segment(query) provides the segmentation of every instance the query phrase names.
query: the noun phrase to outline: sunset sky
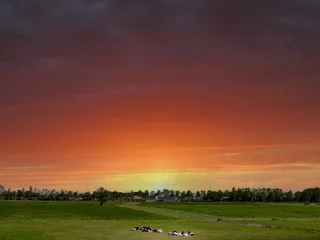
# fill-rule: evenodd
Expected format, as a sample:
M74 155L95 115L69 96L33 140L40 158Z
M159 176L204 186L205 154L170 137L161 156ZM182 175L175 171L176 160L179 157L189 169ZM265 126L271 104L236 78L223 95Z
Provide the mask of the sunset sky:
M95 190L101 186L109 190L156 190L164 188L186 190L230 189L234 187L276 187L295 190L319 186L320 180L320 2L316 0L253 1L198 0L19 0L0 0L0 184L13 189L32 186L40 188L80 190Z

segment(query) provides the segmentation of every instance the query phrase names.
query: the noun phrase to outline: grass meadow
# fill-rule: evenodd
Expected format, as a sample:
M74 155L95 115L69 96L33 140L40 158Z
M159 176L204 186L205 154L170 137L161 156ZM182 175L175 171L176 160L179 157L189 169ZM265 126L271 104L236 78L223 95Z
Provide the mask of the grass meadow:
M247 204L243 203L239 204L235 203L180 203L161 203L163 204L155 203L144 203L140 205L148 207L152 207L185 211L199 213L208 214L213 215L217 217L232 218L320 218L320 207L316 205L291 204L272 204L274 203L267 204L253 203Z
M177 238L167 235L167 231L180 230L194 231L196 235L190 238L202 240L206 239L233 240L247 239L258 240L294 240L320 240L320 206L310 206L291 204L237 204L185 203L148 203L144 204L128 203L121 204L113 203L106 203L101 207L98 202L52 202L0 201L0 240L18 240L41 239L52 240L56 239L63 240L78 239L94 240L111 239L117 240L124 239L166 239ZM134 226L141 226L146 225L152 228L160 228L164 230L164 234L156 233L129 232L129 229Z

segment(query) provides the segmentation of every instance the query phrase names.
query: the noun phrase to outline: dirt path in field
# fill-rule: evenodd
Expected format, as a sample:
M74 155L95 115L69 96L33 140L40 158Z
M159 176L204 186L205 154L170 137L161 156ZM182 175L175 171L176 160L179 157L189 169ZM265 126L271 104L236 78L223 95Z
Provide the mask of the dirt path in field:
M257 218L251 219L255 222L245 222L251 220L248 218L240 218L224 217L221 221L217 221L217 219L221 219L221 217L213 215L196 213L195 212L191 212L180 210L167 209L152 207L142 206L136 203L127 203L125 204L117 205L120 207L124 207L136 210L159 214L165 216L171 217L182 220L190 220L210 222L217 224L236 225L251 227L256 227L261 228L265 227L270 228L277 228L276 226L268 224L259 223L259 221L270 220L269 218Z
M223 224L228 222L224 222L224 220L229 221L240 221L237 223L233 222L229 222L229 223L234 224L239 224L244 220L249 220L247 219L242 219L229 217L225 217L224 216L223 221L217 221L217 219L221 219L221 217L219 216L207 214L178 210L159 208L156 207L142 206L136 203L125 203L127 204L122 204L117 206L122 207L130 208L136 210L148 212L170 217L183 220L197 220L213 222L221 223ZM255 224L257 225L251 224L252 225L248 224L245 225L251 226L251 225L256 227L259 225L264 226L261 224ZM269 220L267 219L253 219L256 220Z
M179 210L166 209L153 207L149 207L143 206L133 203L127 203L125 204L121 204L117 206L122 207L130 208L136 210L143 211L151 213L155 213L161 215L175 218L185 220L183 219L190 220L199 220L216 221L218 217L213 215L196 213L192 212L185 211Z

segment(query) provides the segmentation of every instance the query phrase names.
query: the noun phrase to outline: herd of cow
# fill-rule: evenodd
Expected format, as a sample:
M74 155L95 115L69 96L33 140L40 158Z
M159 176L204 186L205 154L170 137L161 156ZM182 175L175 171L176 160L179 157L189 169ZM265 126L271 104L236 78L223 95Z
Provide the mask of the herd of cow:
M142 227L133 227L129 230L134 231L150 232L163 233L163 230L161 229L152 229L149 227L145 227L146 226ZM190 236L194 236L194 233L190 231L175 231L177 230L169 232L168 231L168 235L173 236L182 236L186 237Z

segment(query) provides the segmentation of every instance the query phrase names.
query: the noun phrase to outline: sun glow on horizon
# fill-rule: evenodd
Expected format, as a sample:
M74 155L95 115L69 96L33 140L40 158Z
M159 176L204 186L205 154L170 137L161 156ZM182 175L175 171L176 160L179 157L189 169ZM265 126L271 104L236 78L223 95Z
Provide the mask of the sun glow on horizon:
M162 188L189 189L209 188L226 189L233 187L261 186L302 189L319 182L320 150L320 79L318 42L320 19L315 1L276 1L272 4L243 1L233 5L221 0L218 5L212 1L113 1L96 9L96 1L76 1L72 0L54 1L55 7L42 1L24 1L23 5L10 0L1 2L0 47L1 51L0 68L0 184L13 188L36 186L40 188L86 189L86 184L92 184L91 189L101 187L117 190ZM71 17L73 21L60 22Z

